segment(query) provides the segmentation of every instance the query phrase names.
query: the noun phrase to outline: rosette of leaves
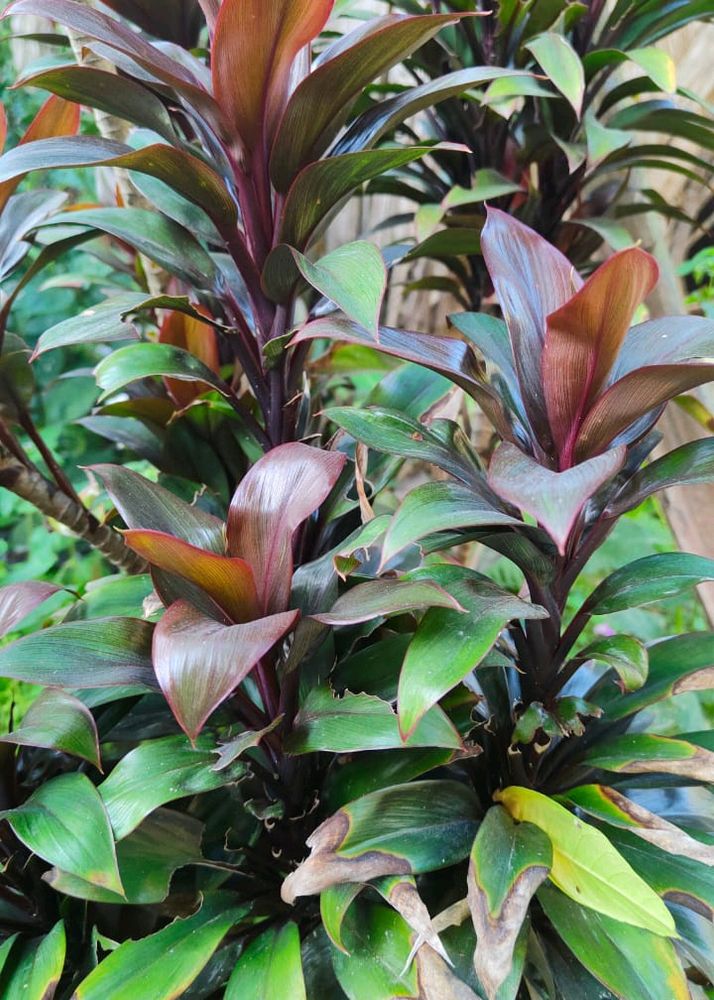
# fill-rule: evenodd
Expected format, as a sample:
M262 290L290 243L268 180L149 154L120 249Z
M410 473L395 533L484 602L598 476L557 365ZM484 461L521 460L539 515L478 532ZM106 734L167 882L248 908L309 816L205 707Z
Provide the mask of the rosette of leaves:
M663 487L714 481L714 438L701 439L648 462L658 438L653 428L667 398L713 377L714 324L702 317L678 317L630 325L634 312L657 278L656 263L638 247L613 255L584 282L561 253L510 215L492 210L482 236L483 253L505 319L473 313L453 316L454 336L439 338L381 329L378 348L441 371L481 404L502 441L483 463L460 426L443 418L416 420L385 406L331 408L327 414L342 431L371 449L431 463L441 474L407 493L388 523L381 558L392 566L409 557L415 544L431 555L474 540L508 557L522 572L524 590L549 616L521 618L489 631L489 612L468 603L467 570L454 564L433 569L470 612L468 619L445 609L430 609L421 620L402 660L396 685L399 730L406 739L432 705L477 695L474 717L483 723L470 736L484 752L451 765L452 779L475 796L475 834L462 832L460 866L427 874L408 837L360 842L362 817L373 806L398 827L400 805L391 814L378 794L347 802L310 837L311 854L284 884L285 899L320 893L323 923L335 946L352 954L355 922L371 919L366 896L353 902L370 873L413 878L432 920L413 943L444 948L461 983L450 995L494 998L604 996L635 1000L691 996L711 981L712 896L711 793L714 741L711 731L660 731L662 704L684 692L711 689L714 636L707 631L672 636L646 645L630 634L587 635L587 624L619 611L656 602L714 577L714 561L677 551L637 559L615 570L576 608L567 600L580 571L623 515ZM366 330L328 320L309 323L296 335L364 342ZM435 782L416 781L406 788L422 789L426 825Z

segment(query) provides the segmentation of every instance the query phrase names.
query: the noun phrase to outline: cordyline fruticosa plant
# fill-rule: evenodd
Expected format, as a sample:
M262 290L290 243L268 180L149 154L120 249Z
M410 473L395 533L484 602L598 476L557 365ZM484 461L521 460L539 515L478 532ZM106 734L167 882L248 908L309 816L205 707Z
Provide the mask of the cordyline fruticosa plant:
M632 637L613 636L589 648L582 632L590 617L668 596L714 575L709 561L677 553L618 570L560 627L568 593L583 564L622 513L665 484L711 479L714 460L707 440L646 466L654 423L667 398L708 378L712 324L695 318L628 328L632 313L657 276L650 257L636 249L613 258L584 285L565 259L532 232L496 212L482 246L507 322L469 317L469 342L377 327L385 267L368 246L354 244L318 261L310 240L347 193L376 174L434 149L375 146L406 114L488 78L489 69L444 76L427 92L399 94L361 121L362 146L346 154L333 145L366 84L456 16L372 19L311 61L304 49L325 25L332 4L228 0L181 6L112 2L142 33L71 0L56 0L51 16L120 72L61 63L28 78L66 98L130 120L161 137L135 150L86 135L26 144L0 158L0 176L11 182L31 169L92 163L147 174L139 186L156 207L81 208L52 219L33 267L101 231L118 241L111 251L147 285L43 335L34 351L131 338L127 315L160 308L158 331L147 320L142 342L105 354L95 372L108 402L97 417L139 419L164 446L177 424L188 423L182 449L151 451L157 469L206 488L194 503L129 468L94 466L125 527L124 545L151 572L152 596L143 576L108 578L72 605L62 621L16 639L0 649L0 673L45 688L4 743L0 987L8 997L147 998L424 998L617 996L631 1000L684 998L710 975L709 920L714 909L705 782L711 777L709 735L649 736L641 710L679 691L704 687L714 651L709 633L667 639L648 650ZM366 408L327 411L344 432L327 448L316 447L325 422L302 379L309 340L341 339L418 364L396 367L372 390ZM477 400L503 440L486 471L462 429L434 415L449 386L444 374ZM410 492L395 516L371 516L367 486L386 483L404 457L430 461L450 477ZM525 590L517 597L461 564L431 554L475 540L505 555L523 571ZM52 584L25 583L0 590L0 625L9 634L55 594ZM145 257L172 275L162 295L150 289ZM43 4L20 0L11 11L46 14ZM199 461L211 447L222 475Z

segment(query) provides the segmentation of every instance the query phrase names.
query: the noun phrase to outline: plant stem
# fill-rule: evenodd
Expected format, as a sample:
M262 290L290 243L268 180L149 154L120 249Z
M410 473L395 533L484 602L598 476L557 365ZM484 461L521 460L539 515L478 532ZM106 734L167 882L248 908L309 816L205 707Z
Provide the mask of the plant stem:
M57 462L52 452L46 444L37 429L28 411L23 408L19 410L20 424L37 448L50 472L60 489L78 504L83 506L81 499L67 476Z

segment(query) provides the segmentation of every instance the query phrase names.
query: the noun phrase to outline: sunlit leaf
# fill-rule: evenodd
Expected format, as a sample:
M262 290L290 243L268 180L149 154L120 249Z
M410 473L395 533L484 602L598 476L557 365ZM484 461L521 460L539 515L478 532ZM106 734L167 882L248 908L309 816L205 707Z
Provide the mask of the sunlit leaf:
M577 116L580 117L585 86L584 69L579 57L564 35L553 32L546 32L526 43L525 47L533 54L552 83L567 99L575 111Z
M46 689L35 699L24 714L20 723L8 734L0 737L0 741L22 746L41 747L55 750L85 759L101 769L97 730L91 711L78 699L62 690Z

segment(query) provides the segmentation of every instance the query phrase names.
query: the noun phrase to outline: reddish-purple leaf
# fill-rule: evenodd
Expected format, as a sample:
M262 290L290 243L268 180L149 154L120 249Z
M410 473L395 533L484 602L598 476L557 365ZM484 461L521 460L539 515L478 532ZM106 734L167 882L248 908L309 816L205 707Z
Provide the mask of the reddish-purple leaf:
M206 617L185 601L178 601L170 607L156 627L153 642L153 660L156 677L177 721L193 742L197 737L210 714L226 699L256 664L295 623L299 612L293 611L271 616L247 623L227 626Z
M548 430L540 364L545 339L546 317L564 305L582 285L582 280L565 256L536 232L500 210L489 209L486 223L481 236L482 253L510 334L515 362L527 414L542 444L548 445Z
M0 638L12 630L28 615L52 595L61 589L56 585L39 581L28 581L8 585L0 588Z
M321 32L332 10L333 0L223 0L216 23L212 51L212 71L214 94L225 115L237 132L243 146L249 154L257 151L264 156L289 94L292 67L297 54Z
M242 558L233 558L206 551L163 532L147 530L128 530L124 534L127 545L146 559L151 565L180 576L194 584L210 596L233 622L251 621L258 613L256 588L251 567Z
M588 499L622 467L627 449L622 446L562 472L554 472L544 467L514 446L506 442L496 450L490 464L488 478L490 486L503 499L533 516L555 541L560 552L564 553L571 530Z
M218 340L215 329L209 324L177 311L169 311L164 319L159 330L159 342L166 343L187 350L215 374L220 375L220 361ZM169 394L179 407L186 407L205 390L205 383L193 382L166 377L164 383Z
M551 432L561 458L561 468L567 468L572 464L574 444L581 424L592 404L601 392L629 329L635 309L652 290L658 279L658 267L655 259L637 246L618 252L598 268L578 292L562 307L547 317L547 328L542 357L542 380Z
M255 463L237 487L228 512L227 537L229 553L241 557L251 566L257 587L259 607L262 613L272 613L285 610L289 603L293 566L292 541L294 532L324 501L337 481L345 461L344 454L319 450L300 443L289 443L274 448Z

